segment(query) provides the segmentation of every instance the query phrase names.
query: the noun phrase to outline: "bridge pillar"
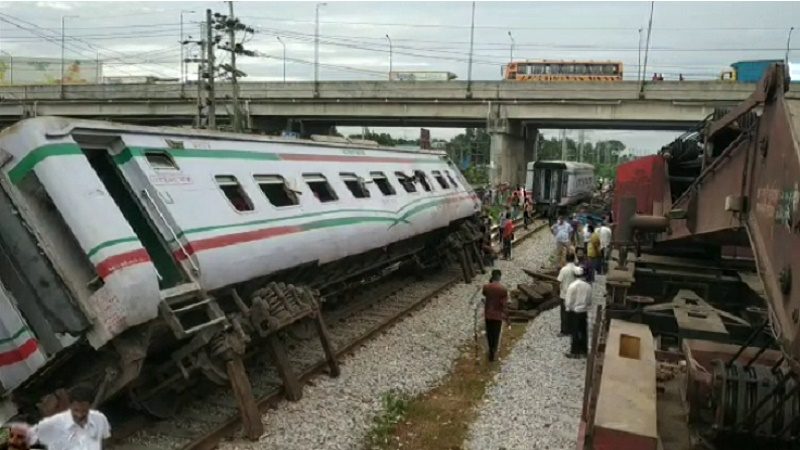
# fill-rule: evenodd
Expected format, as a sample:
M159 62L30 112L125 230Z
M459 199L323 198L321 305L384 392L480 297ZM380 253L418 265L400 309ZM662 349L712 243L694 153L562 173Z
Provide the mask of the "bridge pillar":
M508 183L513 186L524 184L527 162L533 160L535 153L535 136L538 131L534 129L526 130L521 122L495 117L488 120L487 127L490 137L490 163L489 176L491 184Z

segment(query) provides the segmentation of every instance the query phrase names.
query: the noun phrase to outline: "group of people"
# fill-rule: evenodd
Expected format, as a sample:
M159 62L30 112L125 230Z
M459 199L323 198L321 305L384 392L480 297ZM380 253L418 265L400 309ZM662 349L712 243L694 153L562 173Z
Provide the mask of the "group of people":
M589 220L582 223L574 213L570 221L561 215L556 223L552 225L551 229L556 241L557 256L559 265L563 266L566 262L566 256L570 253L574 253L574 249L582 249L588 259L593 265L595 271L602 274L607 270L607 261L610 256L610 248L612 237L612 232L607 219L597 226Z
M607 261L610 256L612 232L607 219L597 226L589 220L582 224L574 214L569 222L563 217L559 218L557 223L553 225L552 230L556 240L560 269L557 279L560 284L560 316L561 322L560 331L562 336L571 336L571 345L566 357L573 358L585 357L588 352L588 340L587 321L588 311L592 303L592 290L595 274L604 274L607 270Z
M93 392L89 387L77 386L68 391L69 409L45 418L33 426L23 423L13 423L8 426L8 436L5 443L0 444L0 450L26 450L38 448L44 448L48 450L101 450L105 440L110 438L110 426L105 414L91 408L94 399Z

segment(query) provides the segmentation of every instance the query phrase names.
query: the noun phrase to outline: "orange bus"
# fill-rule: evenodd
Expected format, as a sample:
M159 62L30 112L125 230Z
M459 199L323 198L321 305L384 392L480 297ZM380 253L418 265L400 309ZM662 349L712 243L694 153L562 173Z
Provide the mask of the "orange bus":
M545 81L583 82L590 81L611 82L622 81L623 75L623 64L619 62L608 61L604 62L584 61L525 61L511 62L505 67L504 80L540 82Z

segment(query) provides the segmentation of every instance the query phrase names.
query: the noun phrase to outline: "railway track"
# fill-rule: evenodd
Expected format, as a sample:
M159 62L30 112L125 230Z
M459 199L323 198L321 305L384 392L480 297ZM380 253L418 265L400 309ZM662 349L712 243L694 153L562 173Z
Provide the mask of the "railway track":
M395 276L367 287L345 307L323 312L337 353L337 358L341 358L420 308L462 279L461 271L448 269L420 281L407 277ZM220 441L235 434L241 424L238 411L227 387L214 387L212 392L186 405L174 419L156 423L135 418L123 437L110 444L110 450L130 450L142 447L155 450L196 450L216 448ZM327 365L317 341L312 337L304 339L291 332L285 339L292 365L301 384L306 384L316 376L325 373ZM259 411L264 411L275 406L285 398L282 382L268 358L252 358L247 365ZM514 246L544 227L547 223L533 222L527 232L519 232Z

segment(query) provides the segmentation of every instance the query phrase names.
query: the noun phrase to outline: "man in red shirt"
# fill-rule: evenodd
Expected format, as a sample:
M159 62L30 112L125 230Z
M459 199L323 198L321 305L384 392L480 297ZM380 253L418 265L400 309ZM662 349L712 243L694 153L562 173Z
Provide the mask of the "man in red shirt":
M483 287L483 291L485 306L484 312L486 331L488 346L488 357L490 362L494 362L497 351L497 348L499 344L503 321L509 322L506 307L508 300L508 290L500 283L501 275L501 270L493 270L491 274L490 282Z
M508 260L511 259L512 244L514 233L514 226L513 221L511 217L511 213L507 213L506 220L503 227L502 232L503 254L504 258Z

